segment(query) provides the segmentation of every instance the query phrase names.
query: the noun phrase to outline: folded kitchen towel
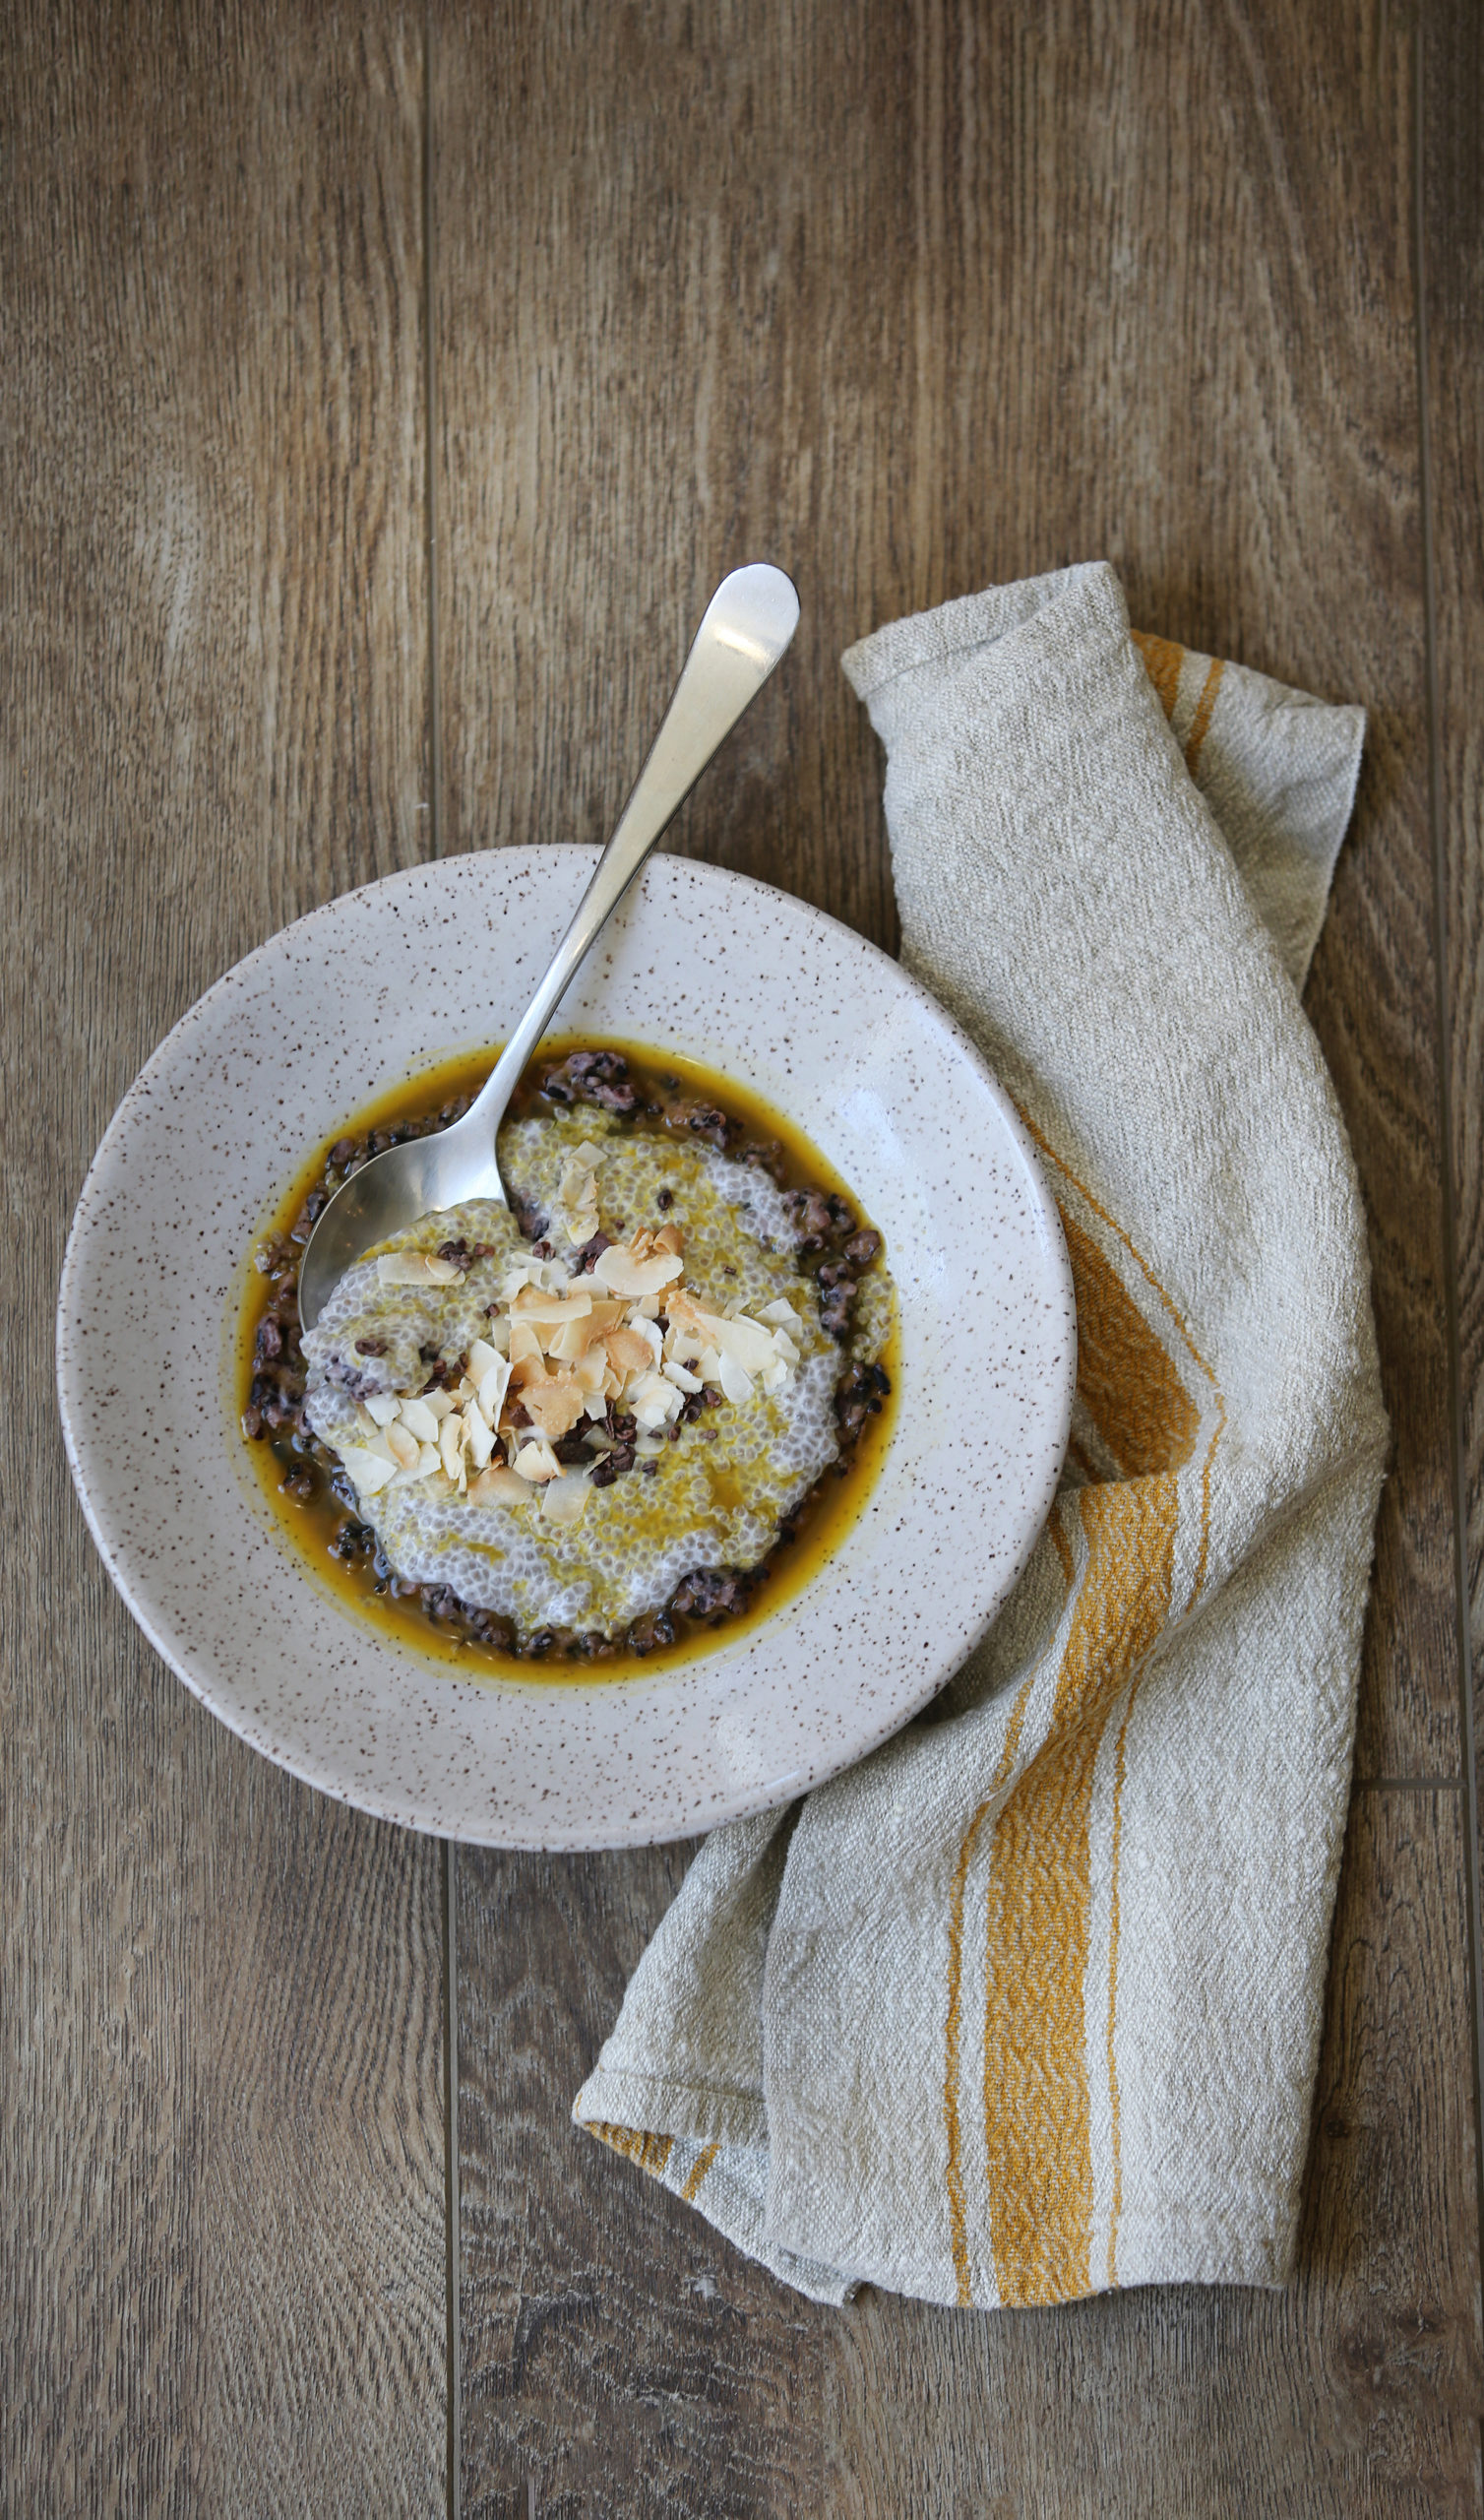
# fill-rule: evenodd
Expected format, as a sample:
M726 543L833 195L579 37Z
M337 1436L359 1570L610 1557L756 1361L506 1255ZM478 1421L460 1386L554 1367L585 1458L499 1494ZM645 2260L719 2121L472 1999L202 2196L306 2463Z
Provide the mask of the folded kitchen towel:
M804 2293L838 2302L862 2280L949 2304L1047 2303L1152 2280L1281 2284L1291 2267L1349 1773L1362 1621L1385 1447L1362 1212L1340 1111L1298 996L1355 788L1363 717L1135 633L1113 570L1093 565L972 597L883 629L843 660L887 750L886 803L906 962L975 1038L1025 1114L1059 1202L1076 1279L1080 1354L1072 1448L1053 1515L1010 1606L925 1718L795 1808L722 1828L706 1843L640 1966L574 2114Z

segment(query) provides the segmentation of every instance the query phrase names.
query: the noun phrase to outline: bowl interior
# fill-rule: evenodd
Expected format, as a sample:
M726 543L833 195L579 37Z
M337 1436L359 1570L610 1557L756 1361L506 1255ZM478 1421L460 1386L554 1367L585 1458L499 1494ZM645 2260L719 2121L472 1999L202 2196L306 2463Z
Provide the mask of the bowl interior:
M886 957L817 912L751 880L671 856L654 858L566 1000L554 1028L670 1046L749 1085L813 1138L883 1231L900 1304L900 1399L887 1455L855 1519L812 1582L745 1632L643 1678L616 1683L469 1681L358 1620L287 1548L243 1460L234 1419L233 1341L246 1258L258 1228L308 1150L375 1093L439 1055L499 1040L519 1018L595 861L595 850L570 847L464 856L400 874L314 912L246 959L188 1012L127 1095L90 1171L69 1245L58 1317L59 1381L69 1457L94 1539L137 1619L180 1676L239 1734L312 1783L393 1820L479 1843L552 1847L611 1846L690 1833L800 1793L893 1732L949 1675L1008 1595L1049 1508L1066 1442L1076 1352L1071 1281L1055 1210L1013 1107L957 1026Z

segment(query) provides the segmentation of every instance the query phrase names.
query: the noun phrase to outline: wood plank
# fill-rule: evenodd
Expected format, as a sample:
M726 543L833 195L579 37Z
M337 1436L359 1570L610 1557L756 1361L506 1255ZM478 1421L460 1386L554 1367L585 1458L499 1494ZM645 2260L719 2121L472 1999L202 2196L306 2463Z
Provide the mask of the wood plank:
M1081 556L1117 561L1138 622L1371 710L1367 770L1308 1000L1338 1085L1371 1211L1378 1321L1397 1451L1384 1510L1362 1695L1361 1775L1455 1778L1459 1759L1444 1305L1410 198L1411 31L1389 7L1170 0L1153 21L1116 6L987 12L967 0L866 0L533 13L437 0L432 80L438 140L436 317L447 849L606 832L710 583L740 557L774 555L798 577L805 618L792 658L689 809L675 845L769 877L891 945L894 928L876 749L836 668L846 642L897 612ZM1383 1972L1375 2006L1338 1978L1326 2085L1364 2093L1363 2135L1312 2176L1305 2283L1284 2301L1150 2294L1033 2321L959 2321L889 2300L821 2323L615 2164L583 2165L565 2111L669 1877L659 1857L531 1870L464 1860L461 1907L467 2507L513 2513L533 2477L543 2512L575 2510L603 2455L612 2509L821 2508L813 2442L828 2442L828 2489L843 2510L1062 2510L1111 2457L1128 2509L1247 2509L1250 2472L1263 2509L1388 2510L1473 2506L1474 2202L1466 2156L1455 1799L1442 1798L1436 1843L1409 1838L1411 1802L1370 1801L1346 1890L1345 1966ZM705 2267L746 2322L711 2398L687 2289ZM1400 2377L1423 2267L1428 2345ZM1112 2450L1105 2406L1120 2406L1135 2437Z
M1484 115L1484 25L1477 10L1459 4L1428 12L1423 34L1423 240L1435 601L1437 809L1447 925L1451 1131L1463 1477L1468 1500L1465 1569L1469 1602L1477 1745L1484 1712L1484 735L1478 703L1478 659L1484 652L1484 449L1479 416L1484 390L1484 159L1478 138Z
M84 1529L55 1439L48 1330L64 1231L90 1153L134 1069L188 1003L247 947L330 893L416 854L423 830L426 653L420 279L421 24L415 14L182 4L166 14L25 3L9 15L3 420L10 496L3 549L4 1060L7 1192L31 1339L14 1347L3 1432L8 1549L0 1731L5 2066L0 2071L0 2286L20 2313L0 2334L0 2498L9 2510L91 2512L431 2511L443 2504L445 2319L438 1849L339 1808L269 1768L213 1724L154 1658L111 1592Z
M1407 32L1384 10L1175 7L1157 44L1113 5L1033 40L1015 16L957 0L847 8L657 6L642 12L464 10L449 0L438 16L441 646L447 748L446 848L607 832L711 584L740 556L771 552L797 574L805 610L794 652L682 819L678 845L798 891L889 946L896 937L875 743L836 664L847 642L895 613L1075 557L1107 554L1123 569L1136 621L1371 709L1367 772L1309 997L1348 1118L1372 1217L1377 1309L1397 1454L1383 1512L1359 1761L1365 1775L1448 1774L1457 1753L1426 772L1415 367L1407 222L1411 76Z
M691 1850L683 1845L628 1858L545 1858L464 1850L460 1855L461 2131L464 2271L464 2520L526 2520L531 2491L542 2520L591 2512L704 2513L708 2520L821 2509L818 2427L826 2316L731 2249L678 2198L614 2160L570 2122L570 2105L642 1949L680 1883Z
M558 2520L587 2511L736 2520L821 2509L853 2520L918 2510L948 2520L1045 2510L1067 2520L1173 2510L1256 2520L1391 2520L1477 2510L1481 2374L1475 2293L1462 1827L1457 1789L1389 1789L1357 1796L1336 1930L1299 2283L1286 2295L1160 2287L1055 2311L964 2316L867 2293L842 2313L792 2298L665 2191L572 2128L567 2111L645 1939L672 1894L686 1852L552 1860L467 1852L461 1858L462 2025L466 2520Z

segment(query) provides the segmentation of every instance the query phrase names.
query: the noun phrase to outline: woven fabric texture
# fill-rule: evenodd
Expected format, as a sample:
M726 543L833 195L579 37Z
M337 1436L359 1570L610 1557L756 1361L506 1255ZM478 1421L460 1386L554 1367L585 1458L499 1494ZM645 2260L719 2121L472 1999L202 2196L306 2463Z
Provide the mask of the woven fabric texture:
M1098 564L972 597L881 630L843 660L887 751L886 805L906 962L979 1042L1031 1127L1061 1211L1077 1287L1080 1358L1072 1445L1055 1510L1007 1612L926 1717L797 1807L719 1830L705 1845L642 1962L574 2115L804 2293L837 2302L861 2282L960 2305L1050 2303L1144 2281L1281 2284L1291 2270L1350 1764L1363 1613L1386 1448L1361 1205L1341 1115L1299 996L1354 793L1363 718L1132 630L1114 571Z

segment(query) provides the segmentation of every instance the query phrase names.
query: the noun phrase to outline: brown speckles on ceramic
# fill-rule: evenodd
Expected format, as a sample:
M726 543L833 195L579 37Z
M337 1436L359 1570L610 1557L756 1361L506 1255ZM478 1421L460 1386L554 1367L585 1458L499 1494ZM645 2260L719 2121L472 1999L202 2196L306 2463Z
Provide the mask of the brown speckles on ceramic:
M316 911L246 959L189 1011L129 1091L93 1162L69 1241L58 1314L59 1386L68 1453L89 1523L113 1579L152 1642L206 1705L246 1740L313 1784L394 1821L477 1843L552 1849L614 1846L691 1834L804 1792L897 1730L957 1667L1011 1590L1051 1503L1067 1436L1076 1354L1071 1279L1054 1207L1011 1104L953 1022L890 960L821 914L753 881L673 856L654 859L563 1006L557 1028L668 1044L756 1087L823 1148L884 1232L901 1305L902 1397L886 1461L847 1535L812 1584L748 1632L648 1678L611 1685L473 1683L383 1637L344 1608L284 1546L244 1465L233 1418L232 1344L245 1253L301 1157L372 1095L437 1054L498 1040L519 1016L592 868L594 850L554 847L459 857L402 873Z

